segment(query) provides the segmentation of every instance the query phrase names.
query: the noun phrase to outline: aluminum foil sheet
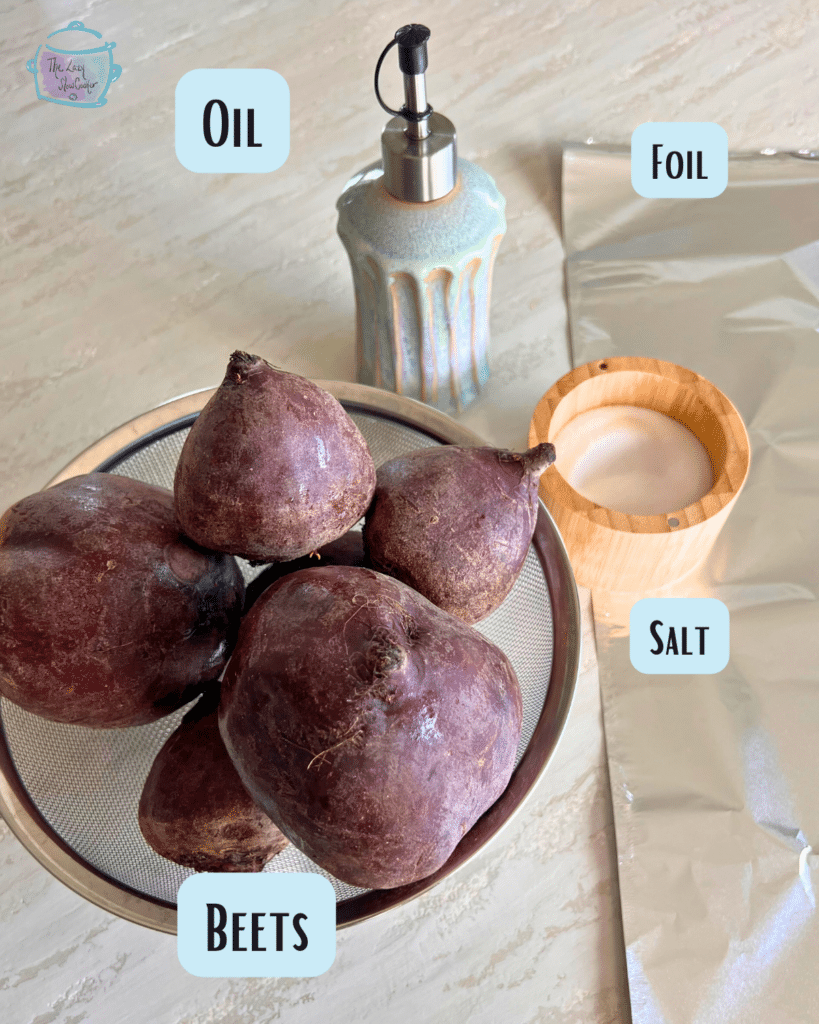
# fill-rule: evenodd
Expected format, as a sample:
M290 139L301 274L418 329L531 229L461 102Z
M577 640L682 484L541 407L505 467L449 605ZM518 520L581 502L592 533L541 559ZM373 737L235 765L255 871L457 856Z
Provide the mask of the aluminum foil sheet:
M731 157L728 189L716 199L648 200L631 190L629 151L581 146L564 149L563 219L574 365L616 354L671 360L706 376L733 401L749 429L752 466L744 489L705 565L685 581L652 596L708 596L720 598L731 611L731 657L719 675L641 675L630 665L627 612L640 595L594 593L596 632L617 840L624 933L634 1024L807 1024L819 1021L819 921L815 904L819 874L819 284L819 162L784 154Z

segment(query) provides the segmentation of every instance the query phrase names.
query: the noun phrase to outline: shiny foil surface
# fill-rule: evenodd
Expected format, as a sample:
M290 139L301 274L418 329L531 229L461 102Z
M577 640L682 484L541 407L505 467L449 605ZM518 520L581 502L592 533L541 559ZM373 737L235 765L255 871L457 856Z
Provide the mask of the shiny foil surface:
M573 364L616 355L646 356L678 363L707 377L731 399L745 421L751 440L751 468L744 488L705 564L682 582L650 596L716 596L730 610L731 652L728 666L717 675L642 675L629 663L628 612L643 594L592 594L616 830L623 923L634 1024L806 1024L819 1020L819 929L815 897L819 878L819 283L819 162L790 154L731 156L727 190L713 199L643 199L632 190L628 150L567 145L563 159L563 218Z

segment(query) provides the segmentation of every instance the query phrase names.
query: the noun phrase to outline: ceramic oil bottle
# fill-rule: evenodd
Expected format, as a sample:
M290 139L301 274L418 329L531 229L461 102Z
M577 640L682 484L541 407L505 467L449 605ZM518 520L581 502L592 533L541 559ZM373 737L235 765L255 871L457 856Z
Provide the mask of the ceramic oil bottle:
M425 78L429 29L419 24L402 27L380 56L375 73L376 97L392 117L381 136L382 158L351 178L338 201L338 231L351 261L357 308L357 371L359 381L415 398L448 412L464 409L477 395L488 378L489 308L493 263L505 231L505 201L490 175L473 163L457 158L455 125L427 104ZM391 110L381 99L377 81L381 65L391 46L397 46L406 100L401 110Z

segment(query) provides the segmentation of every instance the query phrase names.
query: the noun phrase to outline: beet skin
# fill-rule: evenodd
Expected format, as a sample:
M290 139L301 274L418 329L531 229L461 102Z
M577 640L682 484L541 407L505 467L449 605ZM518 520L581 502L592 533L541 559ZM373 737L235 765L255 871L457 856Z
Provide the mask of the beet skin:
M133 726L152 722L184 705L220 676L234 643L245 588L234 558L202 550L181 533L169 491L117 475L96 473L70 479L19 501L0 518L0 693L25 709L55 721L103 728Z
M463 622L441 611L402 583L363 567L308 568L282 578L262 595L243 622L237 646L223 681L219 720L224 743L248 791L288 838L317 864L350 885L387 889L424 878L442 866L471 825L502 795L512 773L521 729L521 698L516 676L504 653Z
M242 784L222 743L217 722L218 691L207 694L189 711L158 753L143 788L139 805L139 825L146 842L163 857L198 871L258 871L287 845L287 840L268 817L255 804Z
M360 530L350 530L340 538L297 560L272 564L265 569L247 585L244 609L245 614L265 590L277 580L284 576L302 569L340 565L371 566L364 550L362 534Z
M235 554L256 562L286 561L298 558L341 536L363 516L375 490L375 469L366 441L336 398L305 378L275 368L259 357L236 351L231 357L224 380L195 421L186 440L176 470L174 490L177 514L185 532L204 547Z
M524 564L537 521L539 477L554 460L556 450L548 442L521 454L488 447L466 448L448 445L422 449L394 459L379 467L374 499L367 514L364 530L364 545L373 567L403 581L443 609L471 624L479 621L498 608L512 588Z

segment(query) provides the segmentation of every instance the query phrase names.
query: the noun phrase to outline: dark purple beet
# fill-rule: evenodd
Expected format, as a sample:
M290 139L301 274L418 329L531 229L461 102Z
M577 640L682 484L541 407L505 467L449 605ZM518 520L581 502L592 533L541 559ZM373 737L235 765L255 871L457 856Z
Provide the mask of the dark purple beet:
M437 606L473 624L497 609L512 588L524 564L537 520L539 477L555 458L554 446L546 442L522 454L488 447L464 448L450 445L423 449L395 458L378 468L375 496L367 513L364 532L364 546L373 566L415 588Z
M244 610L245 615L255 602L272 583L286 575L302 569L337 565L370 566L364 550L362 534L360 530L350 530L341 537L318 549L318 551L293 561L272 564L247 585Z
M133 726L150 722L186 704L221 675L234 642L244 595L243 580L234 558L200 548L181 533L169 491L117 475L96 473L76 477L16 502L0 519L0 693L25 709L53 720L103 728Z
M247 793L226 751L218 730L217 711L219 695L216 690L207 694L189 711L158 753L143 788L139 805L139 825L146 842L164 858L199 871L258 871L287 845L287 840Z
M219 715L222 738L247 790L290 840L323 868L350 884L374 888L395 887L427 876L443 865L467 830L502 794L512 773L521 729L521 697L516 676L504 653L462 621L442 611L402 583L363 567L308 568L280 579L267 590L246 617L223 682Z
M274 368L262 358L237 351L231 357L224 380L192 426L177 464L174 489L177 514L185 532L204 547L235 554L255 562L279 562L300 558L344 534L364 515L375 487L375 469L369 449L355 424L335 398L306 378Z

